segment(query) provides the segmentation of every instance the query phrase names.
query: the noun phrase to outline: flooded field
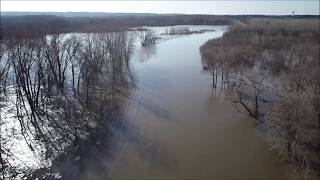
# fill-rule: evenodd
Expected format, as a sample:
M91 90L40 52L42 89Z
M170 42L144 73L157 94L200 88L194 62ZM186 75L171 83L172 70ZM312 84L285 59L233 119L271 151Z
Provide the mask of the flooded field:
M270 148L267 135L256 127L256 121L237 111L228 99L223 89L213 88L211 75L203 70L199 47L210 39L221 37L226 30L227 26L187 26L177 26L173 31L171 27L150 27L157 36L155 43L145 44L140 43L134 31L104 34L69 34L63 37L55 36L41 40L37 39L4 46L5 50L18 56L3 56L5 60L13 60L13 68L8 70L8 88L1 105L1 130L5 163L13 166L3 166L5 176L12 177L83 178L135 178L206 178L210 179L261 178L286 178L288 167ZM30 57L30 61L20 61L19 56ZM69 56L63 56L55 62L56 58L65 53ZM30 69L24 70L24 62ZM38 61L44 57L48 60ZM48 73L43 73L43 69L47 70Z

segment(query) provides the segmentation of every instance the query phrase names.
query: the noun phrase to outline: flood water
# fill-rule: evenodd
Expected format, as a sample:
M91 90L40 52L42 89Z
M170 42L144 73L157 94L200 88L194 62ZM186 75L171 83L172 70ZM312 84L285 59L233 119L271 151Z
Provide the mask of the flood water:
M199 48L209 39L221 37L226 30L227 26L188 26L192 32L200 32L187 35L161 35L171 27L156 27L150 28L161 37L154 43L144 47L135 39L131 40L136 47L132 52L122 47L131 47L127 38L131 37L127 32L104 34L78 34L73 40L79 40L83 46L78 53L78 59L70 59L82 66L77 76L79 86L75 87L71 77L66 76L68 84L72 85L74 95L67 93L55 94L55 97L49 96L49 101L42 100L43 106L36 106L40 113L47 116L28 117L28 106L19 104L25 98L16 96L21 90L18 86L10 85L4 101L0 103L1 147L7 148L8 152L3 156L9 166L2 166L2 176L34 179L35 177L73 179L85 178L92 179L97 178L104 179L108 178L121 179L180 178L197 179L201 178L216 179L257 179L286 178L289 170L288 165L279 159L276 153L270 149L269 136L258 128L256 122L245 114L237 111L221 88L213 88L211 75L203 70ZM50 61L32 65L33 71L41 74L37 67ZM34 130L30 122L39 122L38 131ZM90 54L98 58L82 61ZM30 45L21 42L28 54ZM26 110L18 115L20 106ZM38 81L36 77L29 81L40 82L43 78ZM125 52L127 58L118 58ZM103 47L113 47L106 51ZM23 127L30 127L25 131ZM14 78L14 73L9 71ZM65 90L70 86L65 85ZM39 83L39 89L43 85ZM48 95L43 93L44 98Z
M210 74L203 72L201 62L199 47L209 39L221 37L226 28L215 26L216 31L182 36L160 40L155 46L146 48L142 47L137 48L132 62L137 86L133 90L129 101L123 110L126 127L124 131L114 138L118 145L112 158L108 163L108 173L111 178L189 178L230 179L251 178L255 179L260 178L285 178L287 169L286 164L279 160L278 156L270 148L266 135L257 128L254 120L237 111L227 99L221 89L212 90Z

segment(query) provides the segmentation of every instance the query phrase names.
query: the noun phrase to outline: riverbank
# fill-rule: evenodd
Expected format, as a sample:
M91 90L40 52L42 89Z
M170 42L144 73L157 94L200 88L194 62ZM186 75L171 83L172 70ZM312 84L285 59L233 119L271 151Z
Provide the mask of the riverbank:
M201 47L202 61L205 68L211 73L213 84L220 78L222 82L222 87L228 91L228 96L232 103L250 116L265 124L268 127L273 138L273 143L272 147L278 150L282 157L285 157L299 166L297 177L305 179L319 177L319 167L320 159L319 155L320 147L319 141L320 113L320 101L319 97L320 83L319 40L319 20L290 20L268 19L254 19L245 24L232 26L228 32L221 38L208 41Z

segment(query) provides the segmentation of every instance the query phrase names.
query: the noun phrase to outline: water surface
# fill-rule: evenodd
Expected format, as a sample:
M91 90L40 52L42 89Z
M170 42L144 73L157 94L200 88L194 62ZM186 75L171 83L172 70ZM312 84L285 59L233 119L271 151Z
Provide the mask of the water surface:
M155 45L147 48L138 47L133 58L136 86L131 95L130 102L124 107L125 130L113 140L118 144L112 159L108 164L108 175L113 178L192 178L222 178L226 179L235 178L285 178L286 165L280 161L275 152L270 150L270 146L263 133L256 129L254 120L239 112L232 106L220 89L212 90L210 75L203 72L201 62L199 47L209 39L221 37L227 27L215 26L216 31L170 38L166 37Z

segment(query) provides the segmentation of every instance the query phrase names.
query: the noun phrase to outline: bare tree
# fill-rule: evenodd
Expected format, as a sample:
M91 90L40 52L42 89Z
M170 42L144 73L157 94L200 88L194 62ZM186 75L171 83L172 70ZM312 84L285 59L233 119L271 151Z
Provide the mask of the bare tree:
M270 115L270 125L272 128L272 132L276 140L275 145L280 151L286 153L290 159L295 156L295 146L297 142L298 138L298 131L301 125L301 121L304 117L301 108L301 102L297 98L288 96L281 99L273 108Z
M150 29L145 29L147 30L140 31L139 36L140 42L142 46L147 46L147 45L155 43L156 39L157 39L156 36L155 32L154 31Z
M7 79L9 74L9 70L11 65L11 63L8 57L9 55L7 49L6 51L5 43L4 41L0 41L0 93L6 89Z
M232 102L243 107L248 113L252 118L258 119L260 114L259 111L259 101L266 87L265 88L264 81L264 77L261 77L256 74L244 75L242 72L241 74L237 76L237 80L235 80L232 84L230 90L229 88L229 93L231 96Z

